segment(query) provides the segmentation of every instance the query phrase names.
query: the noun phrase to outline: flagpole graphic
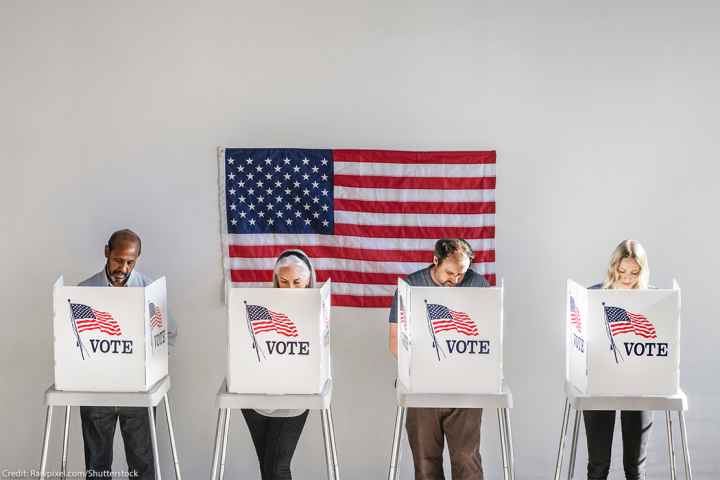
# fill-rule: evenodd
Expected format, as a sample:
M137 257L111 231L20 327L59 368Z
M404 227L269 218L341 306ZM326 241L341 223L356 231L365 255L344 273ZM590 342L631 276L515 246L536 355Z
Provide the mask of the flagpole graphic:
M433 339L433 346L436 350L438 361L440 361L440 353L441 349L437 340L433 326L428 313L428 303L427 299L424 299L425 305L426 306L425 310L428 328L431 335ZM443 357L445 357L445 354L443 350Z
M261 362L259 345L258 345L252 325L249 318L248 311L248 306L247 301L243 301L245 308L246 325L251 336L253 343L253 347L256 351L257 358L259 363ZM264 352L262 357L265 358Z
M617 365L620 360L624 360L621 353L618 350L612 334L607 315L607 311L605 307L605 302L602 302L603 310L603 317L605 320L606 333L610 342L610 348L613 352L615 359Z
M75 320L74 316L72 314L72 302L68 297L68 303L70 307L70 316L71 326L76 339L76 345L79 349L81 353L81 356L84 361L85 358L85 353L87 353L89 359L90 356L80 337Z

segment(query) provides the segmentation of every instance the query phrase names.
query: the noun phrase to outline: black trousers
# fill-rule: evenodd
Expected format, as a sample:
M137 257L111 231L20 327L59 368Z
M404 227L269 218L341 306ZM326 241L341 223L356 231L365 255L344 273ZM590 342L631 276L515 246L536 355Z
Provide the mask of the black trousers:
M292 480L290 467L292 458L301 434L309 412L307 410L298 416L290 417L267 417L251 409L241 409L248 426L258 457L262 480Z
M113 442L116 426L119 420L128 467L129 478L139 480L155 480L154 464L150 428L150 421L147 408L141 407L109 407L84 406L80 407L87 479L109 478L112 470L113 454Z
M626 480L644 480L646 476L647 449L650 431L652 426L653 412L647 411L622 411L621 416L623 447L623 463ZM586 432L588 451L588 479L595 480L606 480L610 470L612 442L616 416L616 411L583 411Z

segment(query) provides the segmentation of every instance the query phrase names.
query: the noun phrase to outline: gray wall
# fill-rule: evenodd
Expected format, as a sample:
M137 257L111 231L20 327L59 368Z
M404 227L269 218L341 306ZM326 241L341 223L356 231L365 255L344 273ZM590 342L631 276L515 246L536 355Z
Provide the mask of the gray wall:
M1 305L5 327L0 338L0 427L0 468L30 468L38 465L43 418L42 391L52 381L50 285L59 273L76 282L101 268L103 243L112 228L128 226L142 233L145 243L141 269L168 277L170 301L181 331L171 365L179 447L185 478L208 478L214 428L213 397L224 373L225 357L215 153L217 145L453 149L498 149L497 271L506 279L506 376L517 398L513 414L518 479L548 479L552 472L562 408L564 283L568 276L587 284L600 280L611 250L624 237L640 238L649 250L653 283L664 287L676 275L684 288L682 384L691 399L688 425L697 479L719 478L720 464L716 451L720 428L717 346L720 330L713 286L720 258L717 252L718 148L715 134L720 78L717 56L720 10L716 2L626 1L588 2L484 1L259 2L187 1L0 2L0 131L2 252ZM394 362L386 351L386 310L337 309L334 316L335 410L341 467L346 479L382 478L387 468L394 410L392 388ZM297 478L321 478L322 453L318 418L311 416L294 461ZM228 478L254 478L257 466L245 425L238 414L233 421ZM496 418L487 414L483 450L488 478L499 478ZM667 478L662 417L657 417L649 463L653 478ZM80 469L83 460L77 413L72 422L71 469ZM412 475L406 446L402 478ZM615 449L613 470L620 471L620 448ZM164 470L170 474L167 449L163 443ZM117 468L125 460L118 445Z

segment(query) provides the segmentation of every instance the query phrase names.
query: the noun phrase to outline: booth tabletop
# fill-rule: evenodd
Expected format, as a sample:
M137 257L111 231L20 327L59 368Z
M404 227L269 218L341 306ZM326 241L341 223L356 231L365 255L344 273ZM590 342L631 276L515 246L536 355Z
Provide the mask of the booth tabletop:
M170 379L168 375L160 380L147 392L92 392L62 391L56 390L53 384L45 391L45 404L48 406L112 406L135 407L151 407L155 406L160 402L170 389Z
M325 383L321 393L315 394L261 394L239 393L229 393L227 390L227 381L223 380L217 395L217 407L221 409L239 409L243 408L266 409L272 410L279 409L299 409L322 410L329 408L332 396L332 380L328 379Z
M502 393L475 394L430 394L408 393L406 387L398 381L396 389L398 405L402 407L423 408L513 408L513 401L511 391L507 385L503 385Z
M565 390L568 400L573 407L578 410L636 410L681 411L685 411L689 408L686 394L680 389L677 394L668 396L592 396L584 394L577 389L574 385L566 382L565 386Z

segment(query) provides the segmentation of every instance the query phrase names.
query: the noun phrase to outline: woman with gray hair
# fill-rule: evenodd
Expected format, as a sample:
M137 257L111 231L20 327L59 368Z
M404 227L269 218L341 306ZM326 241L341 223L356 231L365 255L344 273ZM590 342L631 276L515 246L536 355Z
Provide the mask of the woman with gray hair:
M263 410L241 409L247 423L258 457L262 480L290 480L292 477L290 469L292 458L308 415L308 410ZM273 270L273 278L272 285L276 288L315 288L315 272L308 256L300 250L286 250L278 257Z

